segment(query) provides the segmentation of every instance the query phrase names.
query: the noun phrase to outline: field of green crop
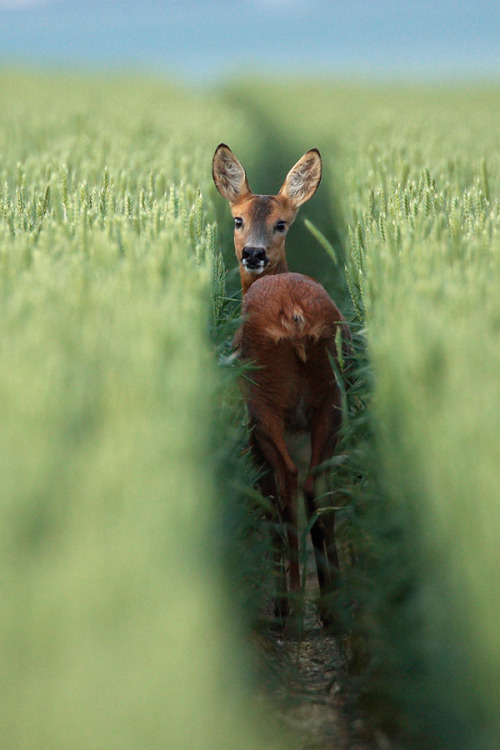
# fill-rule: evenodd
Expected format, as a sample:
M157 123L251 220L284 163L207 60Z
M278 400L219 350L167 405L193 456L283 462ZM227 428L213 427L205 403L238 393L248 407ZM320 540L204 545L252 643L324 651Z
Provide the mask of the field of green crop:
M500 600L497 583L500 555L494 532L499 524L500 460L500 145L498 88L352 87L345 85L285 83L279 90L290 127L285 126L276 103L276 87L249 84L238 96L250 99L262 118L276 129L282 128L295 152L315 144L327 158L327 187L331 194L318 198L317 221L343 257L355 331L361 326L360 387L366 410L354 417L347 440L351 453L351 475L343 478L351 495L351 523L357 529L359 561L352 572L351 591L357 602L350 614L357 622L367 665L361 678L367 710L398 735L404 746L438 748L489 748L499 743L497 700L500 688L499 636ZM318 265L313 270L327 281L346 311L341 281ZM298 247L294 267L304 261Z
M246 696L240 631L228 604L232 597L222 579L217 476L221 446L214 437L221 381L209 333L224 295L212 205L207 197L212 147L226 130L243 139L243 121L228 107L222 110L166 86L145 81L50 79L4 74L0 80L0 421L1 595L0 634L2 747L9 748L226 748L235 747L278 746L267 730L261 729Z
M353 85L315 81L241 82L201 94L149 79L46 76L7 71L0 74L0 640L2 746L9 748L220 748L291 747L268 715L261 716L250 697L255 674L245 642L265 591L265 537L252 532L260 516L252 504L251 471L241 450L241 405L226 355L238 310L229 213L211 183L211 157L219 141L227 142L245 165L255 192L276 193L288 168L310 147L321 149L325 176L317 196L304 207L288 239L290 268L314 275L327 287L352 324L359 364L342 447L347 460L335 463L334 478L345 505L343 534L356 553L345 573L343 612L357 653L350 676L369 724L402 748L487 750L499 744L500 642L499 546L500 416L500 89ZM303 224L308 217L335 247L337 265Z

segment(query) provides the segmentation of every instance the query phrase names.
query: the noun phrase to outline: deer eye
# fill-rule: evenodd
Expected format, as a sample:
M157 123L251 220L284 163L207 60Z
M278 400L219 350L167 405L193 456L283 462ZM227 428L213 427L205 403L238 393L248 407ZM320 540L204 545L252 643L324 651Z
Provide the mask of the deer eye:
M240 217L235 217L234 221L235 223L235 228L238 229L242 228L243 224L243 219Z
M286 222L282 220L279 220L275 225L275 230L282 233L285 232L286 228Z

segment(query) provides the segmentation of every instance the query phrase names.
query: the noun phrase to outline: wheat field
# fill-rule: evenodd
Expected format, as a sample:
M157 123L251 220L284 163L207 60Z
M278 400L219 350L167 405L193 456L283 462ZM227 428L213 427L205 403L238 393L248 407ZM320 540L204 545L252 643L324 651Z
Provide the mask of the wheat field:
M332 465L339 496L347 498L342 533L357 552L345 574L345 598L338 602L364 656L354 676L361 712L399 747L483 750L498 745L497 697L500 690L498 496L500 489L500 144L498 88L373 86L322 81L241 81L201 93L147 78L63 76L4 71L0 75L0 507L2 517L0 635L2 745L7 748L219 748L290 747L291 739L252 699L255 670L247 640L265 592L266 563L250 468L243 452L242 408L235 384L238 369L228 356L238 311L237 278L231 246L231 221L211 182L210 160L217 143L227 141L247 168L254 192L276 193L289 167L311 146L321 149L325 166L322 186L289 234L289 266L323 282L352 324L359 367L343 438L345 461Z

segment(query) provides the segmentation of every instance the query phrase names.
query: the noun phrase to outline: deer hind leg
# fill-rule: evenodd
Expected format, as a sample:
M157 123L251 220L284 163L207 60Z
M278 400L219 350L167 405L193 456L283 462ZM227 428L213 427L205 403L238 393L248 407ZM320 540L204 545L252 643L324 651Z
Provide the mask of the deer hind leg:
M292 609L296 611L300 609L300 584L299 561L298 526L297 509L298 471L289 454L284 438L284 425L277 421L273 426L255 421L252 433L252 440L266 464L273 471L276 484L277 496L277 506L285 527L288 564L287 576L289 585L285 588L290 592Z
M324 625L329 626L338 631L340 627L339 623L334 614L333 601L335 593L340 588L340 567L335 535L335 520L333 512L317 516L318 507L317 498L317 485L320 477L313 470L333 455L335 448L337 430L334 420L334 414L331 401L325 407L314 415L311 427L311 456L309 470L309 475L304 484L303 490L307 515L310 523L312 522L311 533L320 593L320 617Z
M273 510L268 517L272 530L272 544L274 567L276 578L276 593L274 601L274 616L278 622L283 623L289 613L287 593L286 567L285 563L286 557L286 544L281 528L281 519L278 504L279 499L274 470L269 466L255 439L253 429L250 435L250 445L254 463L262 469L262 473L259 478L258 483L261 493L272 502Z

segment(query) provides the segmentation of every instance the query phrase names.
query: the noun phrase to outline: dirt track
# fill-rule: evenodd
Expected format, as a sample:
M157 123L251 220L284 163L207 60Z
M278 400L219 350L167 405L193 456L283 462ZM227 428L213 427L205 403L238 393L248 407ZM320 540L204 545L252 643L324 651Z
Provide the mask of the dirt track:
M271 676L267 687L271 697L275 702L278 719L290 730L296 739L299 750L390 750L390 744L382 737L366 740L366 728L355 712L349 686L345 673L345 664L338 641L327 634L317 621L313 600L315 592L315 576L309 574L306 587L310 593L306 606L303 635L300 641L286 639L278 632L269 633L264 640L263 645Z

